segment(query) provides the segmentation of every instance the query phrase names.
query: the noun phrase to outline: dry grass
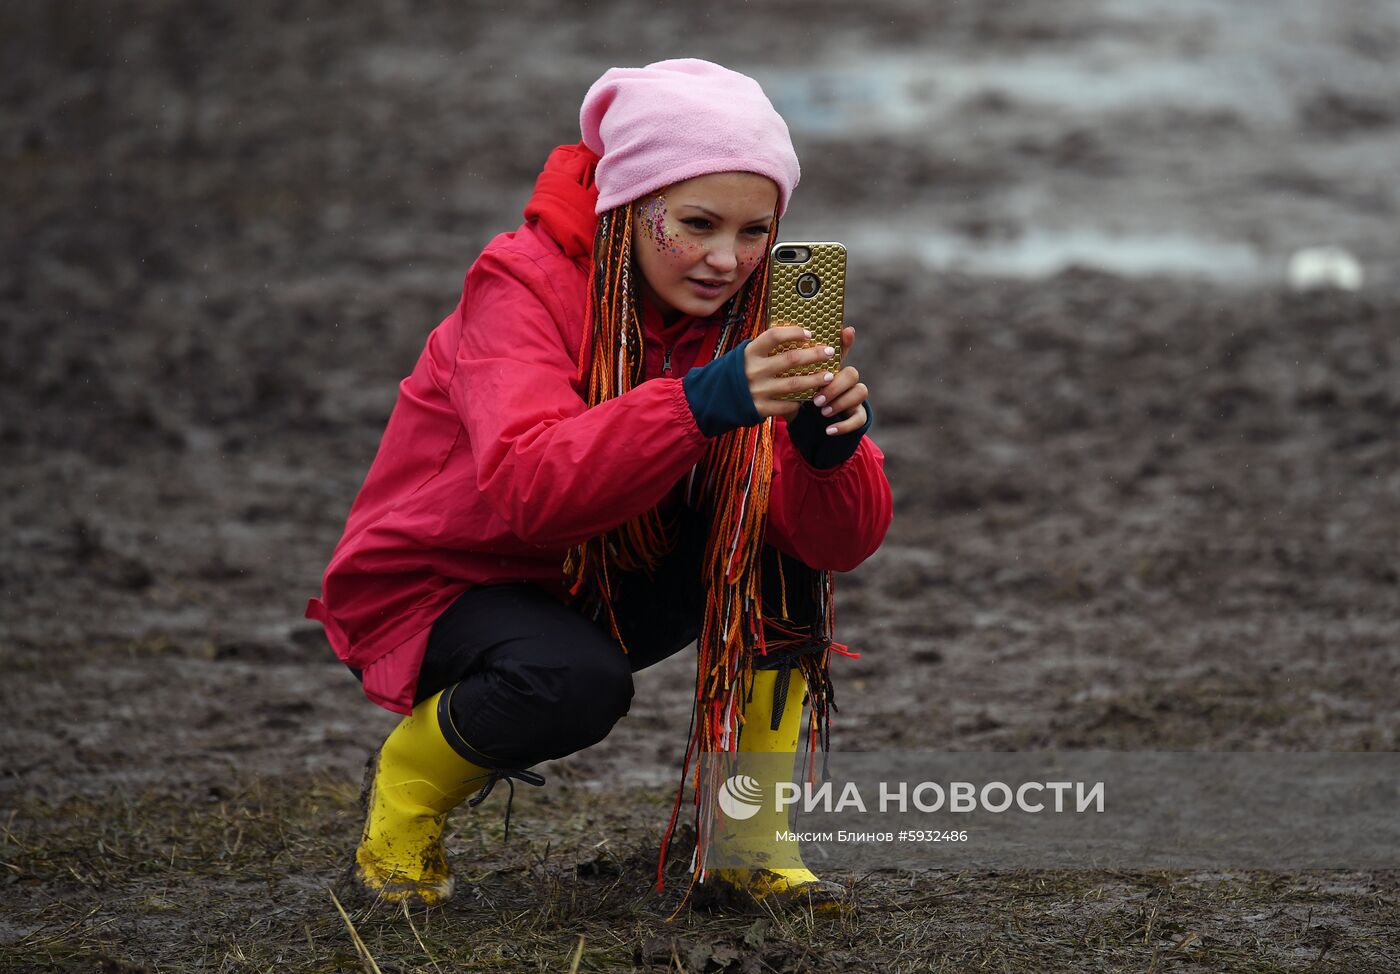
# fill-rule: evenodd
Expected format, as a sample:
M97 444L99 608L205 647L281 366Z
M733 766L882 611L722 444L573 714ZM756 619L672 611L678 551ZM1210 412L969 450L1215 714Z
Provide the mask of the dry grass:
M6 971L262 971L266 970L420 972L475 971L1089 971L1383 971L1400 969L1400 899L1394 874L1223 875L1089 871L877 873L837 877L855 885L861 908L837 919L798 915L753 918L682 910L672 923L666 920L680 900L683 862L671 862L667 892L653 892L657 827L667 795L639 791L609 795L564 784L517 796L511 846L503 847L497 802L454 818L449 845L462 892L447 908L413 915L387 904L342 912L327 891L359 832L353 783L321 779L311 782L260 780L233 794L117 794L50 805L30 800L0 814L0 954Z

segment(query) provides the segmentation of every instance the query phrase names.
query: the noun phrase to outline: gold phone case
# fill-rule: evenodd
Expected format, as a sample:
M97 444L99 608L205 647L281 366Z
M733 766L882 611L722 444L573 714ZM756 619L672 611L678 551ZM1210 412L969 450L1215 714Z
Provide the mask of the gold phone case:
M832 358L783 373L787 376L839 371L841 364L841 334L844 323L844 288L846 272L846 247L838 242L781 242L770 250L771 273L768 327L780 324L798 325L813 331L813 340L780 345L773 354L795 348L825 344L838 350ZM809 401L816 393L815 389L780 397L790 401ZM786 257L806 255L806 260L779 259L780 252Z

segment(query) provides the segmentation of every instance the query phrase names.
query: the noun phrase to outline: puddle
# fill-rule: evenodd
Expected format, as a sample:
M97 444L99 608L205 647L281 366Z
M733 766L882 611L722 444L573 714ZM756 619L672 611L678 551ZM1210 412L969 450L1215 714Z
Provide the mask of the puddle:
M1074 265L1096 268L1124 275L1200 276L1223 280L1249 280L1264 276L1264 264L1251 248L1237 243L1219 242L1184 236L1117 236L1087 228L1058 233L1033 231L1013 241L984 246L972 245L964 239L951 236L922 240L919 255L923 264L932 268L973 270L993 274L1028 277L1048 276Z
M1164 235L1126 235L1085 227L1061 231L1031 230L1017 238L983 243L950 233L906 232L886 222L851 227L845 238L854 262L902 262L912 257L929 270L952 271L1024 278L1048 277L1072 266L1089 267L1126 276L1184 276L1236 282L1258 281L1271 275L1275 268L1255 248L1242 243L1211 240L1184 234Z
M942 60L892 58L826 69L786 69L761 72L765 89L796 133L815 135L933 132L938 119L978 96L995 93L1024 104L1092 114L1150 105L1171 105L1201 110L1235 110L1257 119L1288 120L1293 106L1289 93L1273 82L1270 68L1256 63L1224 66L1218 61L1198 62L1139 59L1119 53L1092 58L1070 58L1054 55L1010 59Z
M1337 59L1333 50L1336 13L1309 0L1280 0L1273 4L1224 6L1213 0L1107 0L1103 14L1126 29L1065 46L1052 44L1032 51L974 57L947 51L883 52L877 57L855 55L816 67L750 66L795 132L809 135L935 132L939 119L979 95L998 93L1025 107L1088 115L1163 106L1202 111L1231 110L1256 125L1291 125L1299 96L1324 86L1388 102L1400 93L1393 64L1366 58Z

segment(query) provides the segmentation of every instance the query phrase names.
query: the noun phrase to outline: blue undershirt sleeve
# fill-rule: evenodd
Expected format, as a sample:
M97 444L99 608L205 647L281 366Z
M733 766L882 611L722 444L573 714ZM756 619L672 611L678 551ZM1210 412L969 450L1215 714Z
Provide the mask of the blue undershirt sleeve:
M706 437L716 437L737 428L758 425L762 420L752 400L744 367L744 352L749 342L745 341L724 355L702 367L690 369L682 379L684 392L697 425Z

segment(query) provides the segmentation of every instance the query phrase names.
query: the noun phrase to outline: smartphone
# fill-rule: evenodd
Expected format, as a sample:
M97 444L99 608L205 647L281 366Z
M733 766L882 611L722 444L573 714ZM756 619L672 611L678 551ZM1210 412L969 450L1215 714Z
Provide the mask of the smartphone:
M846 272L846 247L838 242L781 242L772 247L770 254L771 265L768 327L787 324L804 327L813 333L813 339L780 345L773 354L796 348L823 344L836 349L836 356L781 374L787 376L839 371L841 367L841 335L844 322L844 288ZM780 397L790 401L810 400L816 393L815 389Z

